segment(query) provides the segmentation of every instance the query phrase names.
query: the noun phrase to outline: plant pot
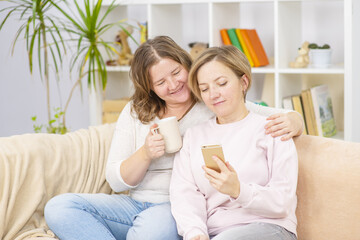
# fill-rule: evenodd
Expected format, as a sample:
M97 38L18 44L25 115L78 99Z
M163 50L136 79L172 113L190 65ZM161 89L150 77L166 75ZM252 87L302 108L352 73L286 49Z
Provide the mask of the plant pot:
M311 49L309 53L310 63L312 67L319 68L326 68L330 66L331 64L331 56L332 50L330 49Z

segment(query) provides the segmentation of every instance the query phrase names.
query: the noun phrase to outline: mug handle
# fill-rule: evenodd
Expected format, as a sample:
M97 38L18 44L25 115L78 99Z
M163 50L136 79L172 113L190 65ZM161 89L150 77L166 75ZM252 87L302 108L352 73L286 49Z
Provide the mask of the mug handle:
M157 128L153 128L152 127L151 132L154 136L154 134L159 134L159 127L155 127Z

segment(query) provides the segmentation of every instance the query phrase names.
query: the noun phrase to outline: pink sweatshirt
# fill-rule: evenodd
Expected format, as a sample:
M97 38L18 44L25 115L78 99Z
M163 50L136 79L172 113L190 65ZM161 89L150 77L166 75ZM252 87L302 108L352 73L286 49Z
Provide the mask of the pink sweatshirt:
M298 169L297 153L293 140L281 141L280 137L274 138L265 134L264 126L266 122L266 118L250 112L243 120L232 123L219 125L214 118L187 130L183 140L183 148L176 154L170 186L170 198L173 215L177 223L178 232L186 240L200 234L216 235L223 231L232 227L253 222L263 222L277 224L296 234L297 219L295 213L297 203L296 192ZM200 147L205 144L222 144L225 160L229 162L237 172L240 183L240 196L236 199L221 193L211 186L209 182L205 177L202 167L204 163Z

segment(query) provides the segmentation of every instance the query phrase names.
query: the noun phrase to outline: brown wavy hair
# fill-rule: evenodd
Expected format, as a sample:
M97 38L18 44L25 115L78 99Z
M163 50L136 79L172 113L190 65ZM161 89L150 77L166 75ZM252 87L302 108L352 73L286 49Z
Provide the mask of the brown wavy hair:
M198 72L201 67L205 64L212 61L216 61L221 63L233 71L238 78L240 80L244 74L247 76L249 83L247 88L244 94L244 101L246 97L246 93L249 89L251 85L252 80L251 71L251 67L247 58L241 51L232 45L217 47L213 47L206 50L196 59L189 73L188 83L189 87L197 99L201 101L201 94L198 83Z
M190 55L169 37L165 36L158 36L143 43L135 52L131 65L130 74L134 87L135 91L131 98L133 102L132 108L132 112L135 112L140 121L145 124L153 120L161 111L165 109L165 101L158 97L151 88L150 68L156 64L162 59L166 58L171 59L179 63L189 72L192 62Z

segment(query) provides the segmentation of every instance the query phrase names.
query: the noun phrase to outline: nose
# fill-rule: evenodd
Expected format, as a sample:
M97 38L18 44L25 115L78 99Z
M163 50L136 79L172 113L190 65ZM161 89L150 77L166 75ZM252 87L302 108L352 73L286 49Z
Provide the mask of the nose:
M217 88L215 87L209 87L210 97L210 99L215 99L219 97L220 95L220 94Z
M168 84L169 90L173 90L176 89L178 85L178 81L174 78L170 78L168 81Z

